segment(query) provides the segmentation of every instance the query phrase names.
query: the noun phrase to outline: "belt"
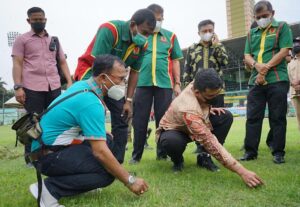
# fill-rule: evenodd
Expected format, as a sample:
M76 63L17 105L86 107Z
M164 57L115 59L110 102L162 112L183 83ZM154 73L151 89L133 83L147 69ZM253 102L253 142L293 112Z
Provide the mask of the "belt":
M42 157L50 154L55 152L57 152L49 149L41 149L36 152L34 152L30 153L29 157L30 157L31 162L33 162L37 161Z

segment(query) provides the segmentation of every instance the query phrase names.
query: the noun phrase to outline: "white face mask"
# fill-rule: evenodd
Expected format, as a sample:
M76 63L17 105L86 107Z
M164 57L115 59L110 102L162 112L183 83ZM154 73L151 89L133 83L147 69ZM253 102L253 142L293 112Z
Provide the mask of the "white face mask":
M206 33L202 34L204 33L200 33L201 40L205 41L206 42L212 41L211 40L213 36L213 33L208 32Z
M154 32L159 32L162 26L162 21L156 21L156 26L154 30Z
M261 18L257 21L256 21L259 27L264 28L266 28L272 21L272 17L268 17L266 18Z
M113 86L108 89L105 84L104 86L107 90L107 93L108 97L109 97L117 101L118 101L125 97L125 85L119 85L115 84L106 74L106 76L113 85Z

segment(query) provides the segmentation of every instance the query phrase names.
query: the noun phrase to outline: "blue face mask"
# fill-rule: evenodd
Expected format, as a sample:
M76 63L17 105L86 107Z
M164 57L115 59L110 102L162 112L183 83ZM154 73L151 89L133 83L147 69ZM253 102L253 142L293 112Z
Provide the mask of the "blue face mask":
M137 46L142 47L146 44L147 40L147 37L146 37L140 33L138 31L137 33L134 37L132 34L132 38L133 44L134 42Z

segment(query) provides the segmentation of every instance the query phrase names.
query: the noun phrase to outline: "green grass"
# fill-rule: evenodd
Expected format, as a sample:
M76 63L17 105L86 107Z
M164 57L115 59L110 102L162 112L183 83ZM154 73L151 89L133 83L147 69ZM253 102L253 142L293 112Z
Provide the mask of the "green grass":
M191 152L195 149L195 144L190 144L185 153L185 168L183 172L178 174L172 173L171 169L172 163L169 161L155 161L155 150L146 150L140 164L133 166L127 164L132 151L132 143L129 143L129 149L126 154L125 168L136 173L147 181L150 187L148 192L141 197L137 197L129 191L118 181L114 182L110 187L104 189L100 192L92 192L83 194L79 196L67 198L63 198L60 202L68 207L96 207L101 206L160 207L191 207L200 207L204 206L213 207L279 207L283 206L293 207L300 206L300 135L297 129L296 118L289 118L288 122L286 152L286 164L278 165L273 164L271 154L265 143L265 138L267 134L268 124L265 120L258 160L245 163L246 167L254 171L263 178L266 185L257 189L250 189L246 187L238 176L218 164L222 170L216 174L196 167L196 156ZM36 206L36 203L29 192L28 187L31 183L36 182L35 173L33 169L29 169L25 167L22 155L23 149L21 145L15 148L14 132L10 130L10 126L0 126L0 207L29 207ZM242 145L245 132L245 122L244 118L235 118L235 120L227 140L225 146L235 157L239 157L243 154L240 150ZM154 147L154 133L153 133L149 144Z

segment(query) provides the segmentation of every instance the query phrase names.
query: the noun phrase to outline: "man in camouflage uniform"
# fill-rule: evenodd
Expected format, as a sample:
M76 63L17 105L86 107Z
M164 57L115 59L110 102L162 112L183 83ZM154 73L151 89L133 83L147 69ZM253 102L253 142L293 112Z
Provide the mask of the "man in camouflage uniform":
M183 78L184 84L186 86L191 82L192 82L195 76L198 71L203 69L214 68L222 79L223 75L222 68L228 64L228 57L224 46L220 43L218 38L214 31L214 22L210 20L202 20L198 25L198 33L201 39L199 43L195 43L188 48L186 56L185 66L185 70ZM202 155L202 166L207 169L213 171L219 171L218 167L213 163L210 156L199 143L196 142L197 146L196 153ZM212 107L224 107L224 89L223 91L216 97L212 103Z

